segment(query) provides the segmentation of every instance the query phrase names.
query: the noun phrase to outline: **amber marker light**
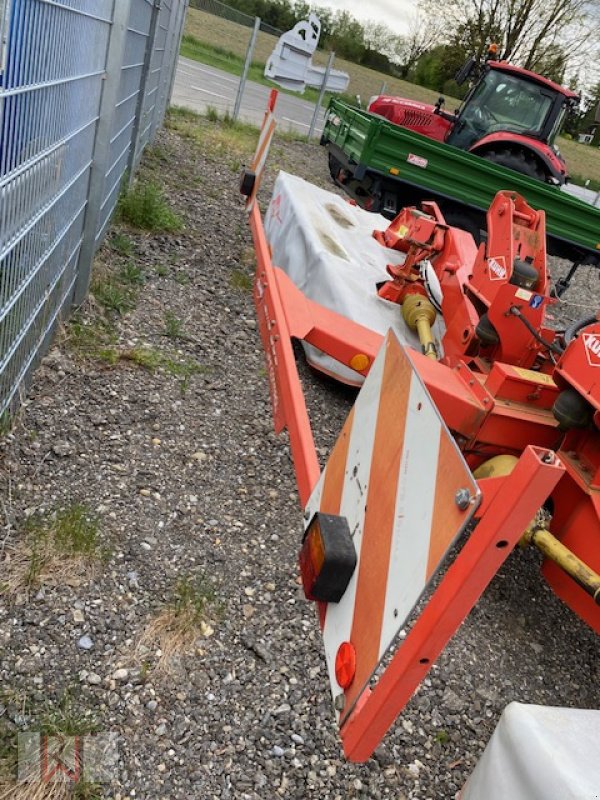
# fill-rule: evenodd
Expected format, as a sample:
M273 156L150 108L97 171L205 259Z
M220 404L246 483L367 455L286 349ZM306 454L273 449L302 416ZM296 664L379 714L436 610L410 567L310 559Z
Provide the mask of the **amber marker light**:
M306 530L299 558L300 569L305 596L310 600L326 602L340 602L356 567L357 559L353 541L346 518L339 516L325 514L318 512L313 517Z

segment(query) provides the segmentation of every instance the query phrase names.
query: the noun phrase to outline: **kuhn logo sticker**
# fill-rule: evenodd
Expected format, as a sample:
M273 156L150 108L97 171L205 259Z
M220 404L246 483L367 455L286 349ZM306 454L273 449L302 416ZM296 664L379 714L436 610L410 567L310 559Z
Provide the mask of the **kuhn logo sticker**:
M593 334L583 334L583 338L587 359L590 365L594 367L600 367L600 336Z
M488 265L490 273L490 280L505 280L507 276L507 272L504 257L500 257L496 258L488 258Z
M422 168L426 168L428 165L428 159L409 153L407 157L407 162L418 167Z

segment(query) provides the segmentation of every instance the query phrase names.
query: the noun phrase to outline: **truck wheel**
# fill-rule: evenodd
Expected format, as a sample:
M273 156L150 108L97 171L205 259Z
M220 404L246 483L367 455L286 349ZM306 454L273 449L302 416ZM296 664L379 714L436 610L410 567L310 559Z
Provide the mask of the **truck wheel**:
M329 168L330 174L334 182L338 184L338 176L342 168L341 162L337 159L329 152L328 158Z
M442 206L442 212L448 225L462 229L471 234L478 247L482 240L482 230L478 220L474 219L468 212L458 209L458 210Z
M505 149L496 151L492 150L486 152L481 156L487 160L543 182L547 180L547 173L536 160L528 158L523 151L518 151Z

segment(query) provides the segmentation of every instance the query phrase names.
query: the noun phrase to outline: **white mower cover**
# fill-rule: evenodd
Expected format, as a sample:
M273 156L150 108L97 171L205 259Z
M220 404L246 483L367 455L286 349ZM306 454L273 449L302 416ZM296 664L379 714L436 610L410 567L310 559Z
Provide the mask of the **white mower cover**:
M485 751L460 795L460 800L591 800L600 796L600 711L520 704L513 702L505 709Z
M383 216L363 210L335 194L321 189L297 177L281 171L277 177L272 198L265 217L266 236L272 250L272 262L286 273L305 296L331 310L384 336L391 327L402 344L421 351L420 339L405 325L399 305L380 298L377 293L377 284L390 279L386 264L402 264L406 256L398 251L382 247L372 236L373 230L385 230L390 223ZM307 359L311 365L345 383L358 386L364 381L363 376L310 345L303 343ZM446 329L439 314L432 328L438 352L442 352L440 341ZM435 284L433 269L429 267L432 279Z

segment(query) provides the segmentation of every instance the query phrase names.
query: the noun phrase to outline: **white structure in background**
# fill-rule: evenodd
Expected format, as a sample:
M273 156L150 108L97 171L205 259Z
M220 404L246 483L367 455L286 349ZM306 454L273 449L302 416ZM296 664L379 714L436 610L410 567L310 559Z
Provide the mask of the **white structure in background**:
M303 93L306 86L321 88L326 71L324 67L319 67L312 64L312 57L318 45L321 29L320 21L316 14L310 12L308 21L298 22L292 30L285 33L280 37L274 50L267 62L264 74L267 78L285 88ZM349 75L344 72L331 69L325 88L331 92L345 92L349 82Z

